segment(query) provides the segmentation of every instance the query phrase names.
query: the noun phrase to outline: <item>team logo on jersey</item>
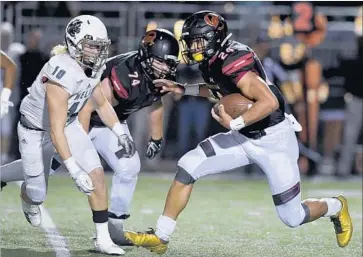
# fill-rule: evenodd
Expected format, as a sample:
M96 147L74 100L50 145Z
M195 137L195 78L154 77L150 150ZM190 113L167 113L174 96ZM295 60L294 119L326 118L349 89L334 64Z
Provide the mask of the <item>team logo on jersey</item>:
M219 19L218 15L210 13L211 14L208 14L204 16L204 20L207 24L216 28L218 27L219 23Z
M154 39L155 41L156 35L157 35L155 31L150 31L144 36L143 41L142 41L145 46L150 46L154 44Z
M80 33L80 29L82 22L81 20L77 19L73 21L72 21L67 28L67 32L70 36L75 37L76 34Z

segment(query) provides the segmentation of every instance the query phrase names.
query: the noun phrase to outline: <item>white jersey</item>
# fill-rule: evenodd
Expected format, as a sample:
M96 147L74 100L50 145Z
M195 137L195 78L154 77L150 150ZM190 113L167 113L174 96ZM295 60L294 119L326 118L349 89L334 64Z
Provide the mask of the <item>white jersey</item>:
M105 67L101 68L93 78L87 77L79 64L67 54L61 54L53 57L45 64L30 88L28 88L29 94L24 99L21 104L20 111L32 125L45 130L49 130L50 126L48 107L46 97L46 92L44 84L48 79L60 85L64 90L68 92L70 96L68 100L68 117L67 124L71 123L86 103L95 88L100 81L100 78Z

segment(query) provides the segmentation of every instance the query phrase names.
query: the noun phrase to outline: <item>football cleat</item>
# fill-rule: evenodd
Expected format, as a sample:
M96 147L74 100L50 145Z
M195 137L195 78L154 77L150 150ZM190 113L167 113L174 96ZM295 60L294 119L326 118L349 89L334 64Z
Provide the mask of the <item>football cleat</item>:
M348 209L348 204L346 199L342 196L337 196L339 197L333 197L339 200L342 204L342 207L340 211L335 215L330 217L332 222L333 222L335 230L337 242L340 247L344 247L347 246L350 241L352 236L353 228L352 222Z
M26 219L31 225L35 227L39 227L41 224L41 213L40 209L38 205L34 205L30 204L27 203L22 200L22 209L24 213L24 215Z
M162 240L156 235L155 236L155 232L152 228L150 230L143 233L139 232L127 231L124 232L125 237L129 240L136 246L140 246L160 255L165 253L167 249L167 243L169 243Z
M110 255L124 255L125 253L125 251L120 247L115 244L110 240L103 240L99 238L94 238L94 245L96 249L98 252Z

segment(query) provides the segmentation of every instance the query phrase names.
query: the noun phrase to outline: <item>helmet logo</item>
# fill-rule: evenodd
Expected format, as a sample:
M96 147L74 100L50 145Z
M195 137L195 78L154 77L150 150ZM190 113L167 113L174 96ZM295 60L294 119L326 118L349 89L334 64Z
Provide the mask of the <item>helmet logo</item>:
M204 16L204 21L209 25L213 27L217 28L219 24L219 19L218 15L212 14L214 13L209 13Z
M143 40L143 44L146 46L150 46L154 44L154 39L155 41L156 35L157 35L155 31L150 31L144 36Z
M70 36L75 37L76 34L80 33L80 29L82 22L81 20L77 19L73 21L68 25L67 30L67 32Z

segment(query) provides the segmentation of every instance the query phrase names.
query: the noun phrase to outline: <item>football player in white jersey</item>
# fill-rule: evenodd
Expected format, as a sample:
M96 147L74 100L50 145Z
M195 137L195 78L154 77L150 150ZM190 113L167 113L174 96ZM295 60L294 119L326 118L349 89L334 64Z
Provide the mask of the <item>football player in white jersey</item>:
M41 226L41 214L39 206L45 199L51 161L54 154L59 154L79 190L87 195L92 212L96 230L95 246L98 251L108 254L120 255L125 253L122 249L114 244L110 237L108 229L107 190L105 185L103 169L96 151L90 139L78 121L78 114L89 98L93 101L102 120L117 136L126 153L132 154L135 150L129 136L124 133L119 120L112 107L104 96L99 83L108 55L108 48L110 44L106 28L102 22L94 16L84 15L72 19L66 27L65 38L65 45L55 47L52 52L54 56L46 63L29 89L29 93L24 99L20 108L21 116L18 127L19 145L23 165L25 182L22 186L21 193L22 207L26 218L32 226Z

